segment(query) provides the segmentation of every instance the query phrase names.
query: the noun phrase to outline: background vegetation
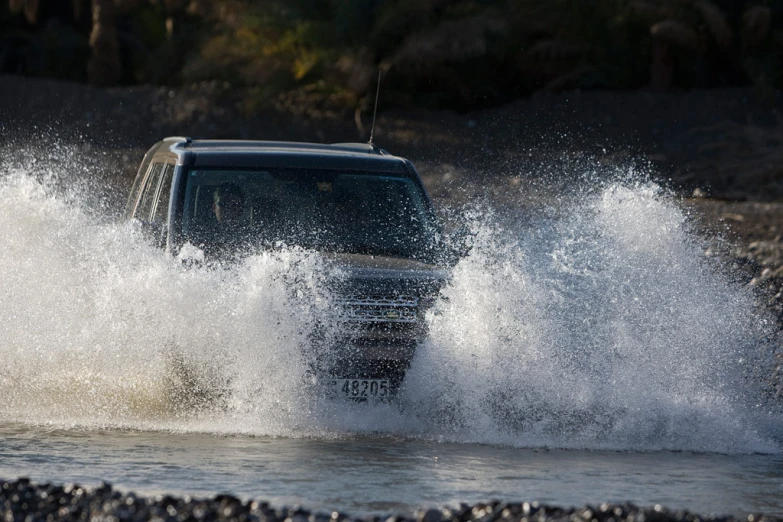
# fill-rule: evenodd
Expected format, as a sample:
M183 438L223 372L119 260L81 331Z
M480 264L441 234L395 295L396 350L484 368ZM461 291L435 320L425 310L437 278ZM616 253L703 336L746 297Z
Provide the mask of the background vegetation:
M0 73L59 78L105 86L141 84L178 85L217 80L245 90L251 103L332 104L359 109L365 108L373 94L377 69L387 70L383 104L411 107L468 109L498 104L542 90L607 88L612 89L660 89L754 85L764 94L783 87L783 0L8 0L0 0Z

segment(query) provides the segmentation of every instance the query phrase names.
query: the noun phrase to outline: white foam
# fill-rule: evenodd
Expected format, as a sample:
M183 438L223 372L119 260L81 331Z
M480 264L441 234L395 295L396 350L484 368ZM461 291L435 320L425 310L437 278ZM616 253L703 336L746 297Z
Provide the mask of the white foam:
M747 369L766 371L762 339L768 334L752 294L703 256L703 246L672 199L651 184L616 183L565 206L559 217L524 226L489 216L474 220L475 244L472 253L458 263L438 305L430 315L431 338L417 353L400 405L371 406L336 403L313 396L304 384L310 333L317 320L327 318L334 308L321 283L327 269L318 255L295 249L253 256L235 267L190 269L148 245L134 225L114 221L81 190L66 189L69 175L52 163L58 183L40 175L41 168L6 158L0 168L0 275L0 358L4 367L0 376L0 421L288 436L337 437L373 433L524 446L631 449L683 449L705 451L778 451L767 430L754 421L772 406L754 407L760 400ZM198 370L204 400L227 388L216 409L172 392L171 362L176 356Z
M471 254L456 266L452 285L442 292L446 298L432 316L431 341L421 350L409 376L410 396L426 399L417 403L436 418L447 418L446 431L476 441L583 448L642 449L685 449L701 451L772 451L777 447L758 431L754 420L768 410L747 411L758 403L757 386L746 378L748 365L767 365L768 353L761 340L765 334L765 320L758 313L752 292L735 283L703 255L703 243L689 231L683 212L655 185L613 185L569 209L562 218L531 230L495 229L492 221L476 224L476 244Z

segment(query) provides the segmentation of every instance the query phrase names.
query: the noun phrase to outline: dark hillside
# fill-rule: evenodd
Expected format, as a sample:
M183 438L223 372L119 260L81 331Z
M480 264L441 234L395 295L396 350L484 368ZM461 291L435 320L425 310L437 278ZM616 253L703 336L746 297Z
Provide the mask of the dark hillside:
M607 89L613 90L753 87L765 97L783 86L783 3L772 0L334 0L76 0L4 0L0 2L0 73L64 79L106 86L146 84L176 86L215 80L245 89L242 102L253 109L278 104L304 106L325 104L359 112L368 111L378 69L386 71L384 92L387 107L470 110L500 105L543 91Z

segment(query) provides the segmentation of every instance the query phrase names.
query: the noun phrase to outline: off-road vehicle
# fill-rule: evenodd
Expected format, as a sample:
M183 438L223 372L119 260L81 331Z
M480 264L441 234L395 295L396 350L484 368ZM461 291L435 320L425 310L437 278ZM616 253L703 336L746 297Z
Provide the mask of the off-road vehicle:
M175 137L157 142L144 157L127 201L126 216L140 221L160 246L175 255L187 244L196 247L207 259L228 259L246 252L294 246L319 252L345 274L333 289L341 317L350 326L340 338L331 340L330 360L318 362L318 371L325 375L335 394L348 398L381 398L395 395L420 341L426 336L425 310L431 306L447 277L444 241L433 206L412 163L369 144L322 144L258 141L195 140Z

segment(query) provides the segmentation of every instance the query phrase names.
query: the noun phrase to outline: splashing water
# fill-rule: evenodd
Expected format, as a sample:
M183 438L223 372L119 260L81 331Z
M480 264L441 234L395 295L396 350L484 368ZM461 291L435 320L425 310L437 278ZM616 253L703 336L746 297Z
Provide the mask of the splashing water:
M609 185L597 195L569 209L563 218L526 230L500 231L490 226L480 226L473 252L455 268L453 282L432 318L430 342L421 349L409 377L409 394L425 398L421 407L443 418L466 439L516 444L621 449L684 449L712 451L770 448L758 432L758 412L750 411L759 399L749 381L757 369L771 367L760 340L766 336L767 321L757 315L752 293L731 282L731 278L703 256L702 242L689 232L685 216L654 184Z
M530 446L629 449L681 449L724 452L777 451L778 408L762 399L762 382L770 367L770 346L764 342L772 330L751 293L703 255L703 245L674 201L652 183L612 182L560 210L556 216L523 225L485 213L473 220L474 250L454 267L452 279L428 317L431 338L418 350L398 405L345 404L324 399L306 385L310 332L333 308L322 283L330 270L317 254L298 250L259 254L227 269L188 268L148 245L134 225L115 222L101 206L68 183L66 166L54 167L54 176L42 176L40 168L7 157L0 165L0 275L0 357L4 366L0 379L0 421L293 436L338 437L367 432L450 440ZM171 372L180 365L197 373Z

